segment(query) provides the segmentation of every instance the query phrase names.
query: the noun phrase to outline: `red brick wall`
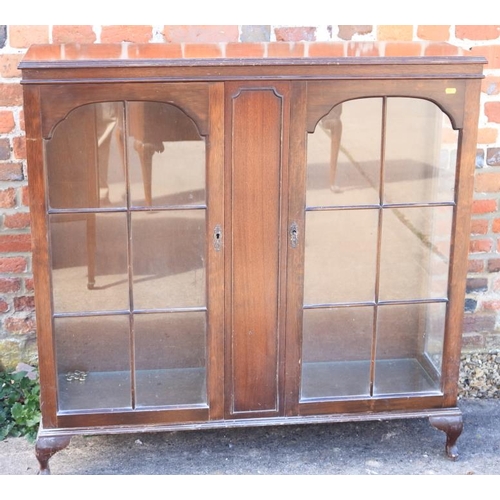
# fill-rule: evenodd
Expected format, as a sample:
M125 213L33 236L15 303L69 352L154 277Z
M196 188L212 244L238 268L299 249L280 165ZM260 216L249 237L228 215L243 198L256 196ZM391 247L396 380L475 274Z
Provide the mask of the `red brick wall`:
M34 310L30 244L29 209L25 159L25 143L20 75L17 66L28 46L34 43L62 43L66 42L95 43L128 41L133 42L226 42L364 40L407 41L416 40L445 41L470 50L471 54L485 56L489 59L482 88L473 212L464 332L464 350L484 350L500 346L500 26L475 26L441 25L435 26L395 25L251 26L222 25L192 26L171 25L167 26L56 25L18 26L0 26L0 369L14 366L20 361L32 362L36 359Z

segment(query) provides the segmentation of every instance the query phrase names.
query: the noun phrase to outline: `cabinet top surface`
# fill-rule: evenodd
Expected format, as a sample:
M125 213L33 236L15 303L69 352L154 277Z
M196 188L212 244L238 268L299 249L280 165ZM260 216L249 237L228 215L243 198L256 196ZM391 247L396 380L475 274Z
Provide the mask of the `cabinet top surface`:
M484 57L470 56L469 52L449 44L426 42L274 42L252 43L178 43L136 44L124 42L113 44L59 44L31 45L19 66L23 71L22 83L67 82L76 79L83 81L120 81L157 79L182 80L243 79L247 77L270 79L329 78L481 78L483 66L487 61Z
M207 64L225 65L324 64L385 64L390 63L417 64L466 62L483 64L487 61L482 57L471 57L470 52L446 43L418 42L273 42L251 43L179 43L137 44L125 42L112 44L43 44L30 46L19 68L52 67L96 66L109 65L113 66L128 65L136 66L161 64L180 65Z

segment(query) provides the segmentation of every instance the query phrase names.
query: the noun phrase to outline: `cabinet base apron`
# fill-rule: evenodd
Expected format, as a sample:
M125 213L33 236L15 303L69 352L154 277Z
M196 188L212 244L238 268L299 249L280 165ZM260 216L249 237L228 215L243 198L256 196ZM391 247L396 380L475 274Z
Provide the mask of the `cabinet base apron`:
M283 418L271 418L190 422L180 424L160 425L141 425L98 427L85 427L45 429L40 425L36 445L36 456L40 465L40 474L50 474L49 461L54 454L69 446L72 436L83 435L97 435L147 433L160 432L170 432L182 430L190 430L219 429L245 427L255 427L312 424L323 424L347 422L380 421L386 421L415 418L429 418L430 425L446 434L446 444L445 449L447 457L453 460L459 458L456 443L463 429L462 411L456 407L444 409L423 410L406 412L380 412L368 414L347 413L334 415L289 417Z

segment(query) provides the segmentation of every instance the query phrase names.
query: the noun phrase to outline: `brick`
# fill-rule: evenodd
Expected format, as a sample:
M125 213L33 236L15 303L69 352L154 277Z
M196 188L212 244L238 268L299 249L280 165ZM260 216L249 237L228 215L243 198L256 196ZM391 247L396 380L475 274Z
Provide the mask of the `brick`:
M449 40L450 30L450 25L419 25L417 29L417 37L422 40L431 41L441 41L445 42Z
M500 334L491 334L485 336L485 347L488 349L496 349L500 348Z
M24 111L22 108L21 111L19 113L19 126L22 131L25 131Z
M377 28L377 40L382 41L411 41L413 38L413 25L379 25Z
M421 56L421 48L420 44L416 42L412 43L407 42L403 43L399 42L390 42L386 44L385 51L385 56L391 57L410 56Z
M9 110L0 110L0 134L3 133L8 133L12 131L15 127L15 124L13 112Z
M468 333L478 332L482 332L494 330L496 322L496 314L492 313L477 313L472 315L465 315L463 322L463 332Z
M13 317L5 318L4 325L5 330L11 333L16 334L28 334L36 332L36 323L34 319L30 317L22 318Z
M14 297L14 307L15 311L19 312L22 311L34 311L35 307L35 301L33 296L23 296L19 297Z
M484 261L481 259L470 259L468 262L468 267L467 272L472 273L479 273L484 271ZM499 267L500 265L500 260L499 262Z
M11 152L11 148L9 139L7 138L0 138L0 160L6 160L10 159Z
M497 142L498 138L498 130L494 128L479 128L478 131L478 136L477 140L478 144L494 144Z
M270 38L271 26L269 25L243 25L241 28L240 42L269 42Z
M300 57L304 56L305 52L305 44L300 42L294 43L296 42L270 42L267 47L267 51L268 57Z
M228 43L226 46L226 57L247 58L259 58L263 57L264 53L264 46L260 43Z
M163 31L165 41L178 43L185 42L207 43L214 42L238 42L239 38L239 29L237 25L165 25Z
M20 290L21 286L21 279L19 278L9 278L3 277L5 278L0 278L0 293L12 293L17 292Z
M33 278L25 278L25 287L26 291L34 291L34 282Z
M111 25L109 26L102 26L101 35L101 42L104 43L122 42L145 43L151 41L152 35L152 26L142 25Z
M18 48L27 48L32 44L38 44L49 43L49 25L8 25L8 31L9 43L11 47Z
M464 334L462 337L462 348L466 350L469 349L479 349L484 347L484 336L479 334Z
M496 218L498 219L494 219L492 223L492 231L495 233L499 233L500 231L500 219Z
M488 199L486 200L473 200L472 205L472 214L482 214L495 212L497 209L497 200Z
M425 48L424 55L429 56L452 56L461 55L462 49L456 46L446 43L434 43Z
M467 312L474 312L476 309L477 305L477 301L474 299L466 298L465 300L464 307L464 311ZM499 305L500 307L500 302Z
M499 292L500 290L500 278L499 280L498 278L494 280L491 287L494 292Z
M316 41L316 27L312 26L303 26L301 27L275 27L274 32L276 37L276 41L296 41Z
M466 293L475 293L480 292L487 291L488 287L488 282L487 278L468 278L466 281Z
M489 300L491 301L486 301L482 303L482 306L485 311L499 311L500 309L500 301L498 300Z
M477 40L491 40L496 39L500 37L500 26L496 25L457 25L455 28L455 36L460 39Z
M91 25L54 25L52 28L52 37L53 43L94 43L97 39L95 34Z
M18 212L14 214L6 214L4 217L4 227L10 229L22 229L30 227L30 216L29 212Z
M472 253L486 253L491 251L493 247L493 242L489 239L480 239L476 240L471 240L469 244L469 251Z
M13 106L18 106L22 105L22 86L18 83L0 83L0 106L4 106L8 107Z
M18 181L24 179L23 171L21 163L16 163L11 162L7 163L0 163L0 181Z
M21 273L27 270L27 263L26 258L18 256L14 257L0 257L0 273Z
M16 136L18 137L14 137L12 141L13 145L14 158L19 159L26 159L26 140L25 136Z
M488 272L496 272L500 271L500 259L490 259L488 262Z
M0 299L0 313L4 313L8 311L9 309L9 304L5 301L2 299Z
M7 36L7 25L0 25L0 49L4 47L6 42Z
M500 102L496 101L494 102L486 102L484 106L484 110L485 114L488 119L489 122L498 123L500 123Z
M21 234L0 234L0 252L31 252L31 233L23 233Z
M500 173L496 172L494 173L481 173L476 175L475 180L475 186L474 188L476 192L485 192L483 193L492 192L496 192L500 191Z
M496 95L500 94L500 77L496 76L486 75L482 82L482 92L488 95Z
M222 54L221 48L219 45L204 43L188 43L184 48L184 56L187 58L201 58L220 57Z
M4 190L0 190L0 208L13 208L16 204L16 192L14 188L8 188Z
M308 53L310 57L338 57L344 55L344 48L343 44L337 43L321 42L312 43L309 47L309 51Z
M20 195L22 205L25 206L29 206L29 190L28 186L23 186L21 189L21 197ZM1 203L0 206L1 208Z
M470 52L470 56L484 56L487 60L487 64L485 65L485 69L496 69L500 68L500 45L481 45L479 46L471 47Z
M356 35L367 35L373 31L373 25L338 25L338 37L344 40L351 40Z
M488 231L488 221L485 219L475 219L471 221L471 223L470 230L471 234L486 234ZM4 224L7 224L7 216L6 216Z
M4 78L19 78L21 75L21 71L17 68L23 56L22 54L0 54L0 76Z

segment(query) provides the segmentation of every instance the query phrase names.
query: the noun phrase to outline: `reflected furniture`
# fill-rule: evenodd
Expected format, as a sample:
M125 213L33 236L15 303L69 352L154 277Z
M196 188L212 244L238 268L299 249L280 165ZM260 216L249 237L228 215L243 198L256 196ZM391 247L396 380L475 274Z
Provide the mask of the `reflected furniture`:
M26 126L42 415L36 450L42 473L49 473L49 459L75 435L410 418L428 418L433 426L447 433L446 453L455 459L462 422L457 393L480 88L484 59L467 56L448 45L408 44L408 55L390 56L390 44L320 44L323 52L315 58L315 44L304 44L304 57L272 57L276 44L262 44L264 57L208 57L194 46L169 44L123 44L31 46L21 64ZM231 44L213 44L211 49L231 54Z

